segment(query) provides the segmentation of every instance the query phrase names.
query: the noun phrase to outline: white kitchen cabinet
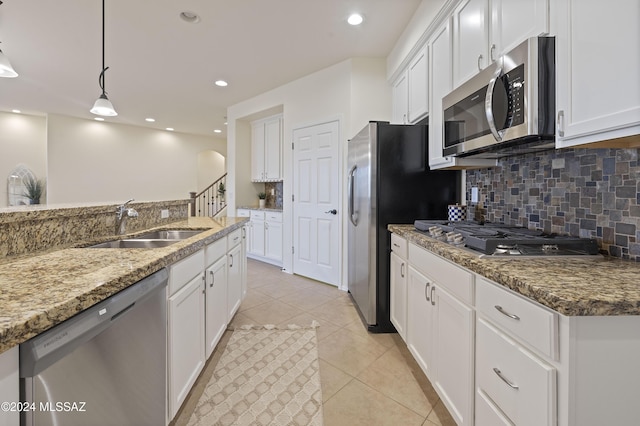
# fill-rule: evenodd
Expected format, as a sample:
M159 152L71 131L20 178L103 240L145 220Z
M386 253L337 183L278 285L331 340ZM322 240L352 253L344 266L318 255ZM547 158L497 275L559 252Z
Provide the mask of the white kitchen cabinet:
M251 219L247 227L247 256L254 259L273 264L278 266L282 266L283 254L283 234L282 213L262 210L251 210Z
M489 65L489 0L463 0L454 11L453 16L453 88L457 87Z
M0 354L0 402L18 403L20 401L19 392L19 347L16 346ZM0 410L0 426L12 426L20 424L19 411L12 411Z
M241 237L242 230L238 229L228 236L227 271L227 322L230 322L242 302L243 286L242 282L243 274L242 250Z
M257 182L282 181L282 148L283 142L282 115L277 115L252 122L252 152L251 156L252 162L252 181Z
M428 64L429 59L427 46L423 47L410 62L407 68L398 78L392 86L392 123L397 124L409 124L415 123L426 116L429 104L428 101L429 97L428 76L429 69Z
M246 297L247 291L247 267L248 269L247 260L247 249L248 241L247 237L248 233L247 232L248 226L246 225L242 227L241 257L242 264L241 273L242 301Z
M490 24L491 28L490 34L489 57L490 62L494 61L502 54L511 50L528 38L548 34L550 26L549 7L549 0L490 0L491 16Z
M403 340L406 342L407 304L407 283L408 279L407 244L406 240L400 237L395 234L391 234L390 275L390 320Z
M205 326L206 342L206 359L210 356L218 343L224 332L228 323L227 298L227 258L226 254L227 248L227 238L222 238L209 245L206 249L206 261L207 267L205 270L205 298L206 304L205 308L206 320Z
M432 365L434 341L434 310L431 304L430 294L433 284L431 280L417 270L410 264L408 270L407 295L407 323L406 342L409 350L425 374L433 383L435 378L434 366Z
M606 2L587 2L575 0L556 0L551 3L551 11L556 42L557 73L556 98L557 130L556 147L561 148L627 137L640 134L640 51L640 28L638 21L640 14L640 3L636 0L617 0ZM625 139L614 141L611 146L624 146Z
M169 419L173 419L197 378L205 364L205 293L202 270L204 261L203 250L178 263L184 262L191 263L196 258L200 261L197 268L189 270L193 273L170 274L170 280L180 280L175 286L178 290L168 298L168 362L169 384Z

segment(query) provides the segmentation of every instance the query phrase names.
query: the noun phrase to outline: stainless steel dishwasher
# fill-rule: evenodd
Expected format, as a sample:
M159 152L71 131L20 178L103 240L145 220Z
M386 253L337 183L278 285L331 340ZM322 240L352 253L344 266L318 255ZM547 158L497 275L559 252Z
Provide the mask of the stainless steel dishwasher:
M20 345L21 400L27 402L20 421L23 426L62 425L137 425L166 425L166 288L168 277L167 269L163 269L28 341Z

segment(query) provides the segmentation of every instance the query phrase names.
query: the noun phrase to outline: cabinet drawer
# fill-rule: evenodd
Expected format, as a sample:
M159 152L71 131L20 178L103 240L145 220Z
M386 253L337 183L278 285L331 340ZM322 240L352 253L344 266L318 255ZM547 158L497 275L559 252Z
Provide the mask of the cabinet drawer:
M441 285L465 303L473 305L473 276L471 272L467 271L440 257L435 255L424 249L410 242L408 258L410 264L436 282L435 285Z
M400 257L407 260L407 242L405 239L394 233L391 233L391 250L395 253Z
M251 220L259 220L263 221L265 218L265 212L263 211L255 210L251 210L250 216L251 218Z
M219 259L226 254L227 250L227 236L219 239L208 245L205 249L205 264L203 264L207 266L215 263Z
M477 281L476 300L477 311L488 318L498 326L508 332L513 334L514 338L518 339L543 354L553 359L558 359L558 314L549 311L531 301L526 300L522 297L512 293L508 290L479 277Z
M171 265L169 271L169 295L172 295L190 281L195 276L202 273L205 259L204 250L201 250Z
M238 209L236 213L236 216L239 217L250 217L251 213L251 211L247 209Z
M484 392L512 422L518 425L530 426L556 425L556 370L541 360L514 341L480 318L477 322L476 335L476 382L478 389Z
M265 212L266 221L273 222L277 222L281 223L282 221L282 213L278 212Z
M227 251L241 243L242 239L242 229L240 228L228 234L227 239Z

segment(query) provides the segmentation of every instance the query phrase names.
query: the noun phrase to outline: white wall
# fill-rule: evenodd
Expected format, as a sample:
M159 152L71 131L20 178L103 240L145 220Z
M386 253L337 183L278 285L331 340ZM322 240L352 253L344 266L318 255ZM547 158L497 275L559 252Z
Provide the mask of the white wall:
M47 130L48 152L48 203L91 202L101 202L120 201L133 198L139 201L147 201L189 198L189 192L197 190L197 158L199 152L213 150L226 153L226 143L222 139L178 133L133 126L73 118L65 116L49 115Z
M39 180L47 177L46 150L46 117L0 112L0 207L8 206L7 179L10 172L18 165L23 164L33 172Z
M217 151L210 150L208 151L200 152L197 157L197 187L196 191L199 192L206 188L222 176L226 171L225 157Z
M284 269L292 272L293 257L291 253L293 212L291 200L292 192L292 153L291 146L293 129L332 120L340 120L341 170L345 168L346 148L347 139L354 135L370 120L388 121L391 116L391 96L390 87L386 80L386 58L354 58L339 63L255 97L230 107L227 112L228 121L227 168L229 175L228 188L229 216L235 215L235 206L255 204L255 187L250 181L250 129L248 121L257 118L264 111L282 110L284 127L283 182L283 225ZM343 285L347 268L343 267ZM344 170L340 180L344 184ZM346 194L342 193L343 205Z

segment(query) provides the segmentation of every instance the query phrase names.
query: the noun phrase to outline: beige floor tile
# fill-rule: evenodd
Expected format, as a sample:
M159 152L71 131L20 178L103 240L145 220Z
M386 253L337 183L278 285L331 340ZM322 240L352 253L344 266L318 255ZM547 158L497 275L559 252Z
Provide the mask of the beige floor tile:
M296 290L277 299L280 301L294 306L305 311L309 311L334 299L309 289L305 289L301 290Z
M255 324L278 324L289 321L290 319L303 313L303 311L292 306L275 300L272 300L246 310L241 313L252 320L253 320Z
M357 380L352 380L332 397L323 404L324 423L328 426L399 426L423 425L424 417L417 414Z
M357 379L415 412L426 418L440 399L436 396L431 395L431 400L424 394L418 382L414 377L410 368L408 368L403 358L396 347L390 349L373 363L365 370L358 375Z
M354 378L341 370L322 360L319 361L323 402L325 402L335 394Z
M337 325L337 326L344 327L354 322L362 323L356 308L352 304L341 302L335 303L331 301L310 310L310 313Z
M456 426L455 422L441 400L434 407L433 411L428 415L427 419L433 423L438 426Z
M368 332L363 322L359 321L360 322L354 322L347 324L344 328L355 333L364 338L371 339L375 341L386 348L390 348L395 346L395 342L393 336L397 333L372 333Z
M323 360L351 375L356 376L367 368L379 357L386 351L386 348L371 340L365 339L350 331L344 329L340 329L325 338L319 339L318 346L319 357Z
M238 312L242 312L259 305L270 301L274 300L272 297L257 288L258 289L251 289L251 291L247 291L247 294L240 307Z
M278 324L276 325L283 326L293 324L303 326L307 326L311 325L313 321L316 321L319 325L316 330L317 336L318 341L324 338L338 330L340 328L333 324L314 316L307 313L303 313L296 316L287 320L287 321Z

